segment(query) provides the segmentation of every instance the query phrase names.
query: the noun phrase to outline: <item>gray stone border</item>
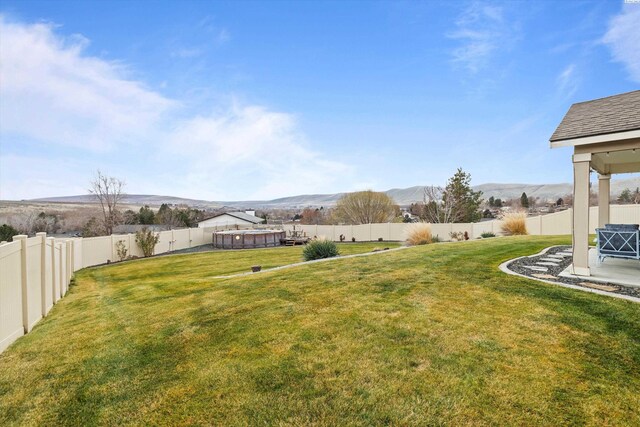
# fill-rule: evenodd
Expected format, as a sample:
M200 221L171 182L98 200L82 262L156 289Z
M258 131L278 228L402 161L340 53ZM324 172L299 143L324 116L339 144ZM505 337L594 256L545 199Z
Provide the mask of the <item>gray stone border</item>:
M637 303L640 303L640 298L616 293L610 292L559 282L552 281L533 277L514 272L508 268L508 265L517 260L524 258L530 258L543 255L551 249L560 246L566 246L564 245L556 245L544 249L539 253L527 256L523 256L506 261L499 265L499 269L504 273L532 280L563 287L571 289L603 295L626 300Z

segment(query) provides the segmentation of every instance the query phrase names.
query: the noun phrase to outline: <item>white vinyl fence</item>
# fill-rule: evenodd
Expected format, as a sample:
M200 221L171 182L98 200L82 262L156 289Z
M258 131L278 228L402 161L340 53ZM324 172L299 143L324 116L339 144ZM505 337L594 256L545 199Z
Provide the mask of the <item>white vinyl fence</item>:
M117 246L120 241L127 250L127 255L142 256L133 234L117 235L89 238L60 239L47 237L45 233L38 233L35 237L15 236L13 242L0 244L0 353L21 336L29 332L38 321L45 316L56 302L65 296L73 273L83 268L118 261ZM346 225L295 225L295 229L303 232L310 237L317 236L339 241L342 234L347 242L353 238L357 241L402 241L406 239L406 233L411 224L388 223L384 224ZM154 253L159 254L212 243L212 232L236 227L195 228L158 232L160 238ZM540 235L571 234L571 210L526 219L529 234ZM432 232L443 240L449 240L449 233L466 231L471 239L479 237L484 231L500 234L500 221L495 220L477 223L459 224L431 224ZM640 223L640 205L613 205L611 209L610 223ZM590 226L593 233L598 221L598 208L590 208ZM276 226L290 232L294 225ZM261 225L252 228L272 228L275 226Z
M408 230L412 224L398 223L388 223L384 224L342 225L294 225L288 224L281 226L285 231L300 230L309 237L320 237L339 242L341 234L345 237L345 241L352 241L352 237L357 241L376 241L380 239L387 241L404 241ZM532 235L563 235L572 233L572 209L545 215L527 217L526 224L528 233ZM479 238L483 232L491 232L500 236L502 220L492 220L475 223L461 223L431 224L432 235L436 235L442 240L450 240L450 232L467 232L470 239ZM610 212L610 223L617 223L636 224L640 223L640 205L612 205ZM598 207L590 207L590 232L594 233L598 223Z
M0 353L18 338L31 330L36 323L48 313L54 304L66 295L73 272L84 268L118 260L117 245L120 240L127 250L127 255L142 256L133 234L107 236L90 238L56 239L47 237L45 233L37 233L35 237L28 238L24 235L13 236L13 242L0 244ZM192 228L159 232L160 240L155 249L157 254L198 246L211 242L211 232L207 233L203 228Z

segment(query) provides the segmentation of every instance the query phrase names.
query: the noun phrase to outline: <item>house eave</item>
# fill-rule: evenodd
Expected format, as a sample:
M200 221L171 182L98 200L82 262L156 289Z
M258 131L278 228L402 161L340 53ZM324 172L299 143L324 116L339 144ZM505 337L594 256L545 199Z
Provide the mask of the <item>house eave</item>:
M605 134L568 139L554 141L550 141L550 147L552 148L578 146L603 143L628 140L631 139L640 138L640 129L631 130L622 132L609 133Z

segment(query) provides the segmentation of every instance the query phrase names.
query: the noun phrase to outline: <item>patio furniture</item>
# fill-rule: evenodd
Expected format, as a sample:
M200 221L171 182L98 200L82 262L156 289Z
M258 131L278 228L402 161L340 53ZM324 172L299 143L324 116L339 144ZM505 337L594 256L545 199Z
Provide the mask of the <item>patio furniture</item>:
M597 238L597 244L598 258L601 263L607 257L640 259L640 232L638 224L605 224L605 228L596 228Z

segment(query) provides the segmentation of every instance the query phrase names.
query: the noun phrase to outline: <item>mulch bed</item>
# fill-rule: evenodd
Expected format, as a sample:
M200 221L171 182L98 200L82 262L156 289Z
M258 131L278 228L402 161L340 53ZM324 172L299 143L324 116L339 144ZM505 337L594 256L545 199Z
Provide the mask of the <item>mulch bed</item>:
M559 262L555 265L539 265L538 262L545 262L541 258L554 258L549 255L556 255L562 252L571 252L571 246L557 246L547 250L544 254L521 258L513 261L506 266L511 271L536 279L543 279L548 281L568 284L592 289L596 289L619 294L636 297L640 297L640 287L626 286L617 284L591 281L587 278L569 278L558 276L572 263L572 258L568 256L561 258L557 258ZM527 267L545 267L548 271L536 271Z

